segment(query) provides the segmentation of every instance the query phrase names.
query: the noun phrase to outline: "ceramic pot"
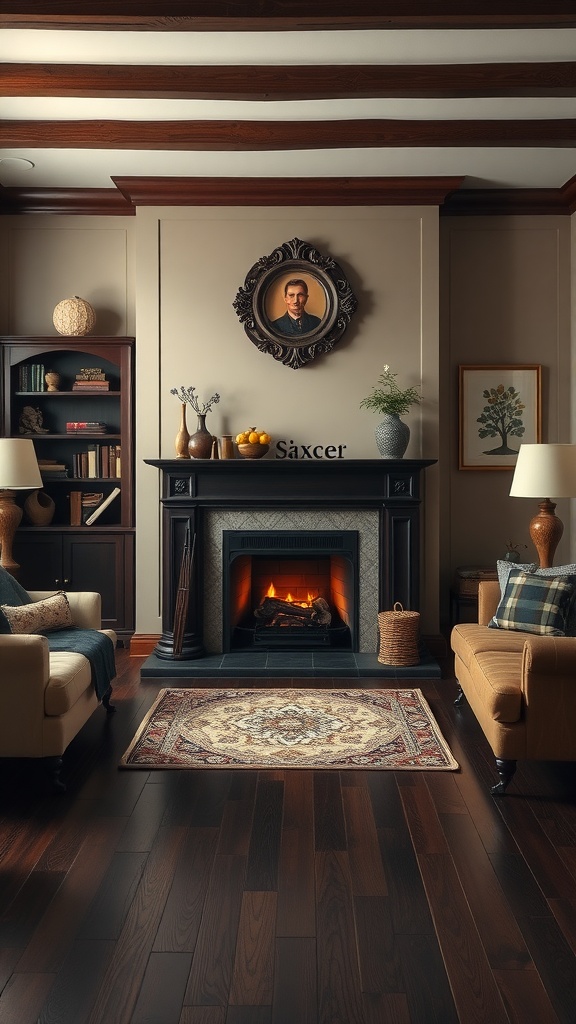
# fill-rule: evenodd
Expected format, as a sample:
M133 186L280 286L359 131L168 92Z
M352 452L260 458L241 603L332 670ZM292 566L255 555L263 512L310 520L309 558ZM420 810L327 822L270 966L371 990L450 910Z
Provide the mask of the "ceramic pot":
M198 418L197 429L190 437L188 444L188 450L191 458L204 459L211 459L213 440L213 436L207 429L205 424L206 414L198 414Z
M222 435L221 444L221 451L223 459L234 459L234 446L233 442L232 435Z
M45 492L41 490L35 490L25 499L23 507L24 513L30 523L35 526L45 526L51 523L55 513L55 504L52 498Z
M61 379L60 375L56 372L52 371L48 371L45 375L45 382L47 387L47 391L52 392L59 391Z
M181 403L181 414L180 427L175 439L175 443L176 457L188 459L190 458L188 447L190 436L187 426L186 419L186 403Z
M376 443L382 459L402 459L408 445L410 437L410 427L400 419L399 414L390 413L383 414L383 418L375 430Z

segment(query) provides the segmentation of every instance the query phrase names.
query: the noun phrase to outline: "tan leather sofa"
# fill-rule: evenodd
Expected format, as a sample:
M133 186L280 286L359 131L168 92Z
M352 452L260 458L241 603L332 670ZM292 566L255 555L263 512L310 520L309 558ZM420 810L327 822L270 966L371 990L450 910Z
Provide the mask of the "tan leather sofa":
M491 789L495 795L502 795L513 777L518 759L571 761L576 759L576 638L543 636L510 630L489 628L487 624L495 613L501 595L498 581L482 581L479 586L478 624L464 623L454 626L451 635L451 644L455 657L455 674L461 689L456 704L466 697L494 753L500 782Z
M49 652L47 637L36 634L0 634L0 756L15 758L44 758L52 776L53 785L59 789L65 788L60 779L62 756L68 746L99 704L91 679L91 665L84 655L73 652ZM74 625L85 628L101 629L101 594L89 592L66 592ZM54 592L29 592L33 602L52 596ZM107 711L113 711L109 694L101 701ZM108 635L116 647L116 634L109 629L101 631Z

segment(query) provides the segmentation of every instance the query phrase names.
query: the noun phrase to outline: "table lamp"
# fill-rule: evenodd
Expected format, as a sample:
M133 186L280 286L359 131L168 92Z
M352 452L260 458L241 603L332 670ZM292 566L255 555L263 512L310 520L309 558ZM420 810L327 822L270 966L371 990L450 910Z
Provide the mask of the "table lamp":
M42 486L42 480L32 439L18 438L0 438L0 566L12 573L20 567L12 556L12 547L15 534L22 517L22 510L15 502L15 491L34 489Z
M541 498L545 494L555 498L568 497L576 497L576 444L521 444L510 491L511 496ZM563 523L555 514L556 505L549 496L540 501L538 514L531 520L529 528L530 536L536 548L541 568L552 567L554 554L563 532Z

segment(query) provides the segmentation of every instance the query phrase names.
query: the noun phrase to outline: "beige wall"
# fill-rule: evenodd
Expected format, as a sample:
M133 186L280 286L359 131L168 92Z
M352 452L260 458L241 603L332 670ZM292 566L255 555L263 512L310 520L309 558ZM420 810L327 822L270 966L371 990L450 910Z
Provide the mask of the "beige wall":
M443 578L447 581L457 565L492 564L505 554L508 540L528 545L522 552L528 562L536 557L528 533L528 522L538 509L536 500L509 498L512 471L458 470L458 365L538 364L542 366L542 442L568 442L576 440L571 423L571 400L572 390L570 324L570 219L565 217L477 217L442 220L442 305L443 399L450 407L450 418L442 427L450 467L444 466L443 482L449 492L448 514L443 524L442 551ZM569 502L560 500L557 510L565 524L565 533L554 562L572 561L576 555L571 539Z
M347 444L347 457L377 458L373 432L378 417L358 407L387 361L405 385L422 381L424 404L407 417L413 433L407 456L439 458L438 466L426 472L423 578L423 628L433 634L447 608L448 583L456 565L494 562L510 538L528 543L529 500L509 499L509 472L458 471L457 368L466 363L539 363L543 365L544 440L576 440L571 395L570 218L448 218L442 221L440 243L436 208L201 208L140 208L135 218L79 217L8 217L0 220L0 312L2 333L53 334L52 311L59 299L79 293L97 308L97 333L136 335L137 417L137 633L154 633L160 629L160 528L157 475L142 459L172 456L180 409L169 388L193 384L205 398L217 389L223 398L208 419L213 433L234 432L252 424L299 443ZM258 351L245 334L231 303L254 261L295 236L336 257L357 294L360 309L334 352L295 372ZM557 560L574 559L569 508L563 516L567 530Z
M153 539L158 534L158 508L149 499L158 487L156 471L143 465L142 458L173 456L180 407L170 388L195 385L203 399L218 391L222 400L209 415L208 425L213 434L235 433L252 425L268 431L274 439L285 438L299 443L345 444L347 458L378 458L373 433L379 418L358 407L375 383L384 363L388 362L404 386L422 382L425 404L407 417L412 433L407 457L437 457L438 307L438 220L436 208L236 209L143 209L138 211L137 321L139 422L137 562L142 586L138 587L138 632L153 631L158 609L159 566L152 563ZM294 236L309 242L341 264L359 300L359 310L335 350L296 371L258 351L247 336L231 304L252 264ZM434 470L427 472L423 581L432 632L437 630L438 528L436 475ZM189 428L195 428L195 416L188 415Z
M2 334L57 335L51 319L57 302L77 294L90 302L97 312L96 334L122 336L134 334L135 312L133 253L131 241L135 219L112 217L63 217L32 216L28 217L9 217L1 219L3 277L5 286L2 290Z

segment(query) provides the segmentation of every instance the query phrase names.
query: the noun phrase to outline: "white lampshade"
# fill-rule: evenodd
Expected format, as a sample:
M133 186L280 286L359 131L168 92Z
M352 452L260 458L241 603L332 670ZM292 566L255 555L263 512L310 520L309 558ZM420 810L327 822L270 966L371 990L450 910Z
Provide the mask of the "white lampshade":
M549 498L576 497L576 444L521 444L509 495L522 497Z
M42 480L32 439L24 438L0 438L0 490L21 490L38 488L42 487Z

